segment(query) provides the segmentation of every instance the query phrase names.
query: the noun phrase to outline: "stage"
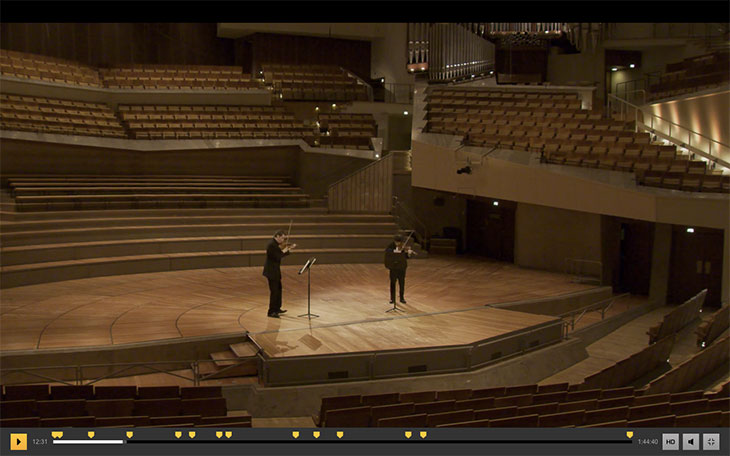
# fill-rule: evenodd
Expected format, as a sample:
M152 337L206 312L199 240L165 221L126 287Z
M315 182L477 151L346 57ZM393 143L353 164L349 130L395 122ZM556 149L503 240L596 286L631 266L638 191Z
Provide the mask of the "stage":
M0 305L0 347L3 355L123 350L128 347L162 345L190 340L246 336L260 349L265 384L289 384L290 379L279 374L300 368L282 364L284 360L314 366L318 357L324 367L331 367L335 356L341 370L325 374L331 377L359 378L374 375L380 362L391 356L389 363L410 372L434 368L413 367L412 352L430 350L433 359L469 357L468 364L474 366L480 347L492 350L481 355L484 362L561 340L558 317L500 307L506 303L537 301L589 293L602 287L573 283L569 275L520 268L512 264L455 256L434 256L410 261L406 281L406 304L398 304L399 311L390 313L388 272L381 264L314 265L311 274L311 312L319 318L298 317L307 312L307 273L298 275L300 265L282 264L284 307L289 311L278 319L267 317L268 287L259 267L211 269L124 275L25 286L3 290ZM344 355L359 366L369 363L367 372L348 371ZM382 375L400 375L386 368Z

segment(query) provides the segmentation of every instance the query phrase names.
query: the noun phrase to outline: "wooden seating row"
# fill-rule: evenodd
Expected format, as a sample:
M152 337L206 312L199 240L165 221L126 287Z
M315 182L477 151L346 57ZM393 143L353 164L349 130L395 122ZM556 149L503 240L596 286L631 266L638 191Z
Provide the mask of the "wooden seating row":
M193 65L171 64L124 64L111 67L99 68L100 73L105 74L125 73L130 72L155 73L179 72L195 74L242 74L242 68L238 66L222 65Z
M127 137L126 133L119 131L96 128L75 127L71 127L60 125L55 125L38 122L24 122L0 120L0 128L8 130L33 132L34 133L46 133L79 136L93 136L102 137L123 138Z
M139 387L135 386L105 386L83 385L63 385L33 384L29 385L2 385L2 401L31 400L45 401L54 400L79 399L144 399L175 398L188 399L222 397L222 388L218 386L194 386L190 387L164 386Z
M578 99L578 94L574 92L540 91L527 89L517 90L501 90L488 88L458 87L433 87L428 89L428 97L444 96L451 97L483 98L522 99L530 100L539 99L558 99L571 100Z
M146 113L151 114L157 112L163 113L170 112L207 114L218 113L238 113L268 115L280 114L283 115L290 115L284 106L269 106L247 105L119 105L118 110L122 113Z
M214 90L263 89L259 81L253 80L224 78L216 79L172 78L149 79L141 78L131 78L118 77L108 79L104 81L105 87L116 89L151 90L157 89L180 90L210 89Z
M674 334L691 322L698 318L707 294L707 289L704 289L664 316L663 320L657 325L650 328L647 332L649 336L649 344L652 344L665 337Z
M376 406L361 406L327 411L321 427L460 427L471 421L473 427L555 427L593 425L621 420L626 420L630 426L643 427L655 427L658 419L674 423L677 418L690 416L693 418L682 418L681 422L685 425L705 420L715 422L722 420L730 405L730 399L724 398L711 400L704 398L680 402L652 402L644 404L627 405L605 408L595 408L596 404L582 404L588 408L563 407L563 403L552 402L523 406L509 406L484 409L468 408L472 405L480 406L473 401L469 404L460 405L454 400L435 403L404 403Z
M669 356L674 345L674 336L668 336L634 354L585 378L583 383L584 387L591 389L606 389L623 387L630 384L635 380L650 372L658 366L665 363Z
M174 398L140 399L65 399L42 401L30 400L0 401L0 409L4 418L21 418L37 416L41 418L75 417L86 416L104 417L127 416L148 416L152 417L187 416L193 415L204 416L223 416L227 414L226 400L222 397L211 397L190 399Z
M243 130L239 131L233 130L216 130L215 129L204 129L153 131L135 131L130 134L135 139L147 140L174 139L302 139L309 144L313 143L315 137L312 133L295 130L273 130L265 131Z
M706 175L700 175L689 172L675 172L656 169L642 171L636 171L637 184L641 185L696 192L721 193L726 193L730 192L730 175L720 175L716 174Z
M286 113L257 113L253 114L243 113L205 112L201 113L179 112L163 113L165 112L147 112L141 113L122 111L121 116L122 120L127 121L183 121L187 120L200 121L258 121L270 123L295 122L301 124L293 115Z
M727 329L730 325L730 306L726 305L712 315L708 320L704 322L696 329L697 341L697 346L704 348L709 345ZM730 175L728 180L730 182Z
M730 357L730 336L725 337L716 341L708 347L693 356L689 359L675 367L650 383L646 390L646 394L654 394L666 392L676 392L683 391L691 387L720 366L727 362Z
M27 106L38 106L41 108L45 106L52 107L78 108L88 110L95 112L100 111L110 111L109 107L105 104L62 99L43 97L36 97L20 95L6 94L0 94L0 99L4 102L11 102L17 105L23 104Z
M48 428L67 427L90 427L94 428L109 427L215 427L223 428L244 427L252 427L252 416L214 416L186 415L184 416L165 417L131 416L99 417L91 416L48 418L33 417L15 418L0 418L0 427L27 427L31 428L40 427Z

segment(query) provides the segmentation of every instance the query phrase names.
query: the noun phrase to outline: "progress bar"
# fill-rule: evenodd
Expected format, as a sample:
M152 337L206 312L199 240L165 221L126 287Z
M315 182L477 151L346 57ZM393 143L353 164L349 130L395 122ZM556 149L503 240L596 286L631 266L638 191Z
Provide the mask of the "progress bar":
M126 442L123 440L53 440L53 445L60 444L73 444L96 445L122 445Z

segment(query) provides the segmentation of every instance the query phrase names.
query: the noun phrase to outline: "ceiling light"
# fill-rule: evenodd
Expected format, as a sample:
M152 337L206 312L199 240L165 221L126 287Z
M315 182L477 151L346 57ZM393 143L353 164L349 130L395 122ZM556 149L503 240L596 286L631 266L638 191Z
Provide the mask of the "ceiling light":
M688 233L694 233L694 228L687 228L686 231Z

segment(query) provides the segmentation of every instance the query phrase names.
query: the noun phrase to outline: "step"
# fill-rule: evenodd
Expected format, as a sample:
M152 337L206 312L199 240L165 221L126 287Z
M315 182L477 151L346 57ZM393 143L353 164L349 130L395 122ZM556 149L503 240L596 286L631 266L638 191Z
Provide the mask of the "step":
M0 248L0 265L5 266L62 261L66 261L121 256L213 251L260 250L265 247L271 238L271 234L263 235L173 238L161 238L52 244L30 245ZM316 234L312 235L300 235L292 238L298 249L337 248L384 248L392 238L389 234Z
M265 250L255 251L233 251L181 253L112 257L7 266L0 267L0 288L7 288L68 280L117 275L195 269L238 267L262 267L265 260ZM383 259L383 248L348 248L346 249L298 249L284 259L283 265L303 265L310 257L316 257L319 264L381 263Z
M13 205L4 204L3 209L0 213L0 218L3 222L10 221L21 221L70 219L118 218L173 217L171 218L184 217L226 216L261 215L270 216L322 214L327 214L326 208L320 207L285 208L187 208L165 209L126 209L118 210L110 209L100 210L66 211L20 212L11 211L8 206L16 207Z
M45 230L14 232L0 232L0 244L7 247L13 246L102 241L159 238L262 235L272 236L277 230L286 229L286 225L279 223L226 224L220 223L185 226L175 225L78 228L58 230ZM323 234L359 234L363 233L378 234L392 234L395 229L395 223L299 223L292 226L292 239L300 235Z
M284 186L278 187L266 186L184 186L176 185L174 186L113 186L65 187L23 187L15 188L13 195L18 203L18 197L37 196L64 196L70 198L77 196L80 198L93 197L106 194L110 197L120 197L124 195L134 196L139 195L154 195L162 197L169 195L177 196L191 194L205 195L218 193L227 195L233 193L241 195L252 194L304 194L300 187Z
M231 349L236 356L243 358L256 356L258 352L258 347L250 341L240 343L236 344L229 345Z
M54 219L19 221L2 221L2 231L6 233L25 231L54 230L90 227L114 227L129 226L182 225L248 223L278 223L287 226L291 222L294 229L300 223L353 222L390 222L394 219L389 215L355 214L336 214L316 213L273 214L229 215L225 214L215 215L186 215L118 217L98 215L85 218L63 218L64 213L58 213L58 218Z
M16 212L59 211L99 210L138 209L153 209L178 208L182 209L197 208L261 208L309 207L309 202L306 195L294 195L298 197L291 199L273 198L262 199L250 198L201 198L188 200L184 199L166 200L150 198L143 201L133 200L121 200L111 201L103 199L94 201L90 200L84 201L50 201L37 200L33 202L25 201L16 201L15 208ZM25 198L41 198L39 197L21 197Z
M235 365L239 363L240 361L239 357L231 350L227 350L225 351L211 353L211 357L215 363L217 367L222 368Z

